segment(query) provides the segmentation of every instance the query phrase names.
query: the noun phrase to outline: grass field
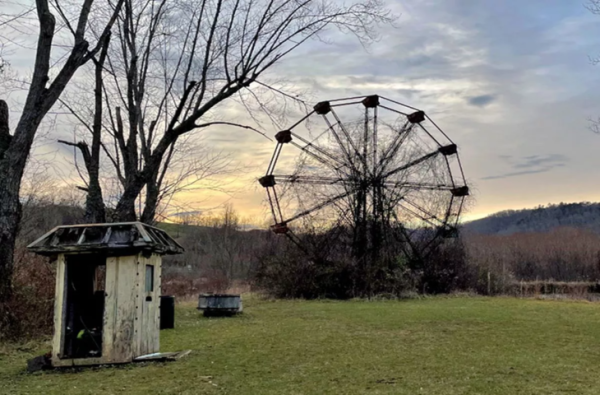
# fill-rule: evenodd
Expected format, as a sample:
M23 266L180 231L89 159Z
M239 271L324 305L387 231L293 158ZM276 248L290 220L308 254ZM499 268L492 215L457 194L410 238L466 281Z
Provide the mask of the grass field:
M0 359L0 393L12 394L29 393L82 394L115 393L140 394L160 393L171 394L560 394L600 394L600 303L523 300L506 298L447 297L400 301L356 301L344 302L322 301L269 301L252 298L245 299L245 314L234 318L202 318L191 304L178 306L175 330L161 331L161 351L193 350L190 355L176 362L133 365L30 374L24 372L26 359L47 350L48 343L4 347Z

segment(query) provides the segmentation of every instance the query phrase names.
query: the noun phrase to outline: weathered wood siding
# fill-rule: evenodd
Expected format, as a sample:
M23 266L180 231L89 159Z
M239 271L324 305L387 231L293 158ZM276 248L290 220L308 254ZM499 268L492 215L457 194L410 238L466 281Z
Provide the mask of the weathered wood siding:
M65 304L66 300L66 271L65 256L60 254L56 262L56 282L55 291L54 314L54 331L52 351L52 361L58 361L63 352L64 338L64 325L66 314Z
M154 315L154 322L152 326L153 330L152 339L152 344L153 344L151 352L160 352L160 305L161 301L160 298L162 294L161 287L162 289L162 257L159 255L154 255L155 261L156 262L155 281L156 286L154 292L154 300L155 298L154 307L155 308Z
M160 341L159 337L160 331L160 299L161 257L154 254L150 258L144 258L141 254L138 258L138 277L139 281L138 288L138 303L137 315L138 329L136 333L137 355L139 356L151 353L158 352L160 348ZM146 292L146 265L152 265L154 268L154 286L152 292Z
M137 256L130 256L126 257L107 257L106 276L106 288L104 319L102 359L112 362L128 362L134 358L134 352L136 311L138 275L137 268Z

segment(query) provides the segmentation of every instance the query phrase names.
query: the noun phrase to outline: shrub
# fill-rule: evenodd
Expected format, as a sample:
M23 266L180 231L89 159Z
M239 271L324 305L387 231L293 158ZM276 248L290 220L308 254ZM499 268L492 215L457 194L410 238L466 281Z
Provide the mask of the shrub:
M9 301L0 306L0 340L23 340L51 334L53 329L54 298L55 292L55 274L53 265L49 265L47 258L41 257L26 253L20 249L16 254L19 259L15 262L15 268L13 280L13 292Z
M418 290L425 294L434 294L449 293L457 291L464 291L475 288L476 275L473 267L468 264L467 260L466 253L462 239L447 239L444 243L437 245L425 258L412 262L410 267L418 284Z

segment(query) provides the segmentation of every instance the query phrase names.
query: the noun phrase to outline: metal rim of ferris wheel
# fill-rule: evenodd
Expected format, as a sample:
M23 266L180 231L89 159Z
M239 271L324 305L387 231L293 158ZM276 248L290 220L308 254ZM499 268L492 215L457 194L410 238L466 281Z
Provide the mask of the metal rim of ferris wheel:
M422 205L403 197L397 208L406 212L436 230L442 238L456 237L459 218L463 208L464 200L469 193L456 145L425 112L405 104L377 95L369 95L318 102L309 113L287 129L276 133L275 138L277 143L265 175L259 178L260 185L265 188L274 223L270 228L277 234L284 234L298 244L298 239L288 225L310 214L317 212L338 201L347 198L360 189L359 184L378 182L380 186L387 189L398 188L411 191L433 191L449 195L449 206L442 215L430 212ZM281 185L343 185L345 191L315 204L290 216L284 217L276 186ZM325 168L335 172L335 177L288 175L275 174L275 170L284 145L292 145ZM442 183L412 182L402 182L390 179L397 174L408 171L413 167L424 165L429 161L441 159L445 162L446 181ZM359 152L337 110L351 105L364 107L364 143L363 152ZM337 142L339 152L335 153L326 147L320 146L313 140L301 136L295 129L315 115L324 121L331 141ZM389 170L388 166L402 149L407 139L417 130L430 140L432 149ZM391 138L385 150L378 146L378 122L382 111L388 112L399 120L401 127ZM449 159L455 160L458 165L457 174L453 174ZM343 158L353 158L365 164L356 166ZM357 178L344 176L350 173L363 174ZM437 139L431 132L440 133Z

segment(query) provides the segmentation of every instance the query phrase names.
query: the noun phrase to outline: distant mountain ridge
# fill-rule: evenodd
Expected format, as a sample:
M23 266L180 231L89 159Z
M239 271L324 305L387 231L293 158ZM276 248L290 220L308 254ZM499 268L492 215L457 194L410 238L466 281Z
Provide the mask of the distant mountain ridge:
M580 203L569 203L551 204L530 209L501 211L484 218L465 223L463 229L468 234L509 234L523 232L545 232L557 227L568 227L585 228L600 233L600 203L582 202Z

